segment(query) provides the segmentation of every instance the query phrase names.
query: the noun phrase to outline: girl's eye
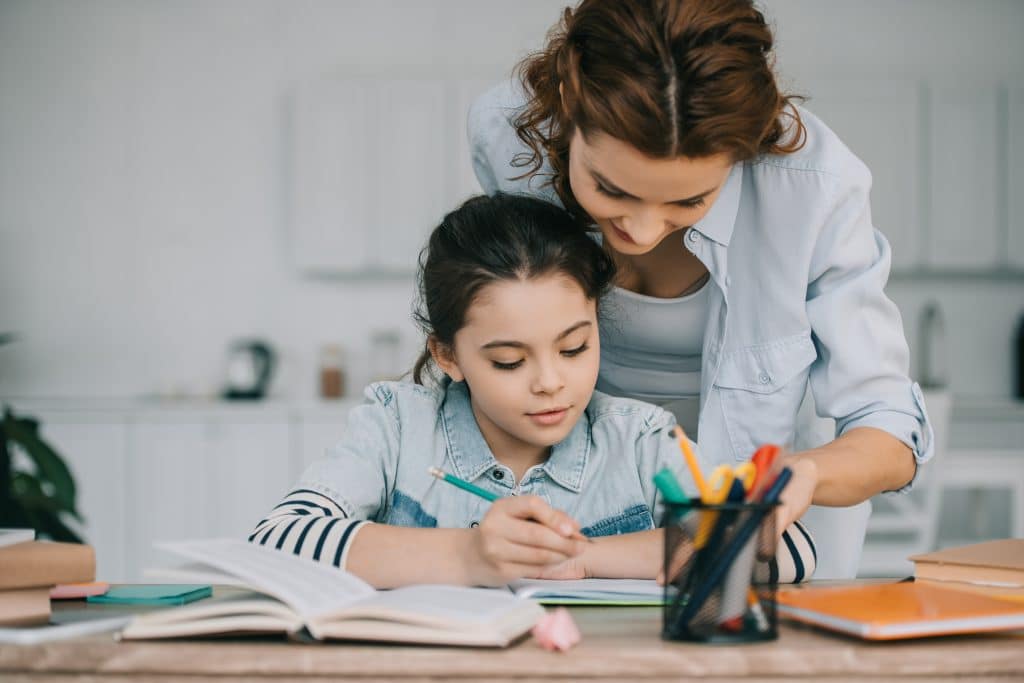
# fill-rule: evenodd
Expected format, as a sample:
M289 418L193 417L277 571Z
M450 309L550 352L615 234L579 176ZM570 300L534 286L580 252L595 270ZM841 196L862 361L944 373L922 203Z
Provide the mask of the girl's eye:
M513 370L517 368L522 365L523 361L521 358L520 360L513 362L503 362L492 360L492 364L495 369L508 371Z
M563 356L570 357L574 357L584 352L589 349L589 345L585 342L578 347L571 349L565 350L561 352Z
M611 198L617 199L621 199L626 196L620 192L616 192L607 188L599 183L597 183L596 188L599 193Z

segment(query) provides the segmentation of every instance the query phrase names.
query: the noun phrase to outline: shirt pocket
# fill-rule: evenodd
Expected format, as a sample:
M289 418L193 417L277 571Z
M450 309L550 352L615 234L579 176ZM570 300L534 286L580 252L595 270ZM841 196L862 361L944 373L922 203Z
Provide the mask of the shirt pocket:
M654 528L653 520L649 507L637 504L630 507L619 514L604 518L596 523L582 529L581 532L588 537L607 536L650 530Z
M810 366L818 355L808 332L768 343L736 349L723 358L714 384L720 396L722 410L735 460L747 460L759 446L768 443L790 446L794 435L798 410L805 393Z

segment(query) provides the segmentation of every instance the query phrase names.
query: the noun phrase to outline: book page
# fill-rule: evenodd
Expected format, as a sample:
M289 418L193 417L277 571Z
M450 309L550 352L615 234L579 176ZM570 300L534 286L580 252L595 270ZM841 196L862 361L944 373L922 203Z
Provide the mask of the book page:
M492 624L500 620L511 610L518 610L525 601L504 589L475 588L445 585L415 585L379 592L328 616L328 620L335 617L350 618L355 616L388 619L463 630L471 630Z
M278 599L288 605L305 621L315 620L318 616L335 611L376 592L373 587L348 572L277 550L255 545L241 539L211 539L202 540L156 543L157 547L212 567L217 570L235 576L247 587Z

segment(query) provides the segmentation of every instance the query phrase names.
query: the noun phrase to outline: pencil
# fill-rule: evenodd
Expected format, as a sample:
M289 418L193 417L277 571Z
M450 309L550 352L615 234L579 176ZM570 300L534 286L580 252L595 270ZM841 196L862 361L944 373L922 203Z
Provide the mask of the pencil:
M711 500L713 494L703 476L696 458L689 444L689 441L682 427L677 425L673 431L696 484L700 497L705 503Z
M430 474L436 478L451 484L461 489L478 496L490 502L496 502L501 496L497 495L435 467L430 467L428 470ZM593 539L586 536L579 532L572 534L572 538L593 543Z
M447 482L459 488L476 495L490 502L494 502L501 497L479 487L471 483L454 476L443 471L438 468L432 467L428 469L432 476Z

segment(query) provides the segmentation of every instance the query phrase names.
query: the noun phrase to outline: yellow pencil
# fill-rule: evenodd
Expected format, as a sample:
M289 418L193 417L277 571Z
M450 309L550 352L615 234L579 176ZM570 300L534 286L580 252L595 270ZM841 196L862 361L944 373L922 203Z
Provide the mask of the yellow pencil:
M710 501L712 497L712 493L701 471L696 458L690 446L684 430L681 426L677 425L673 431L677 439L680 448L693 477L702 501L706 502Z

